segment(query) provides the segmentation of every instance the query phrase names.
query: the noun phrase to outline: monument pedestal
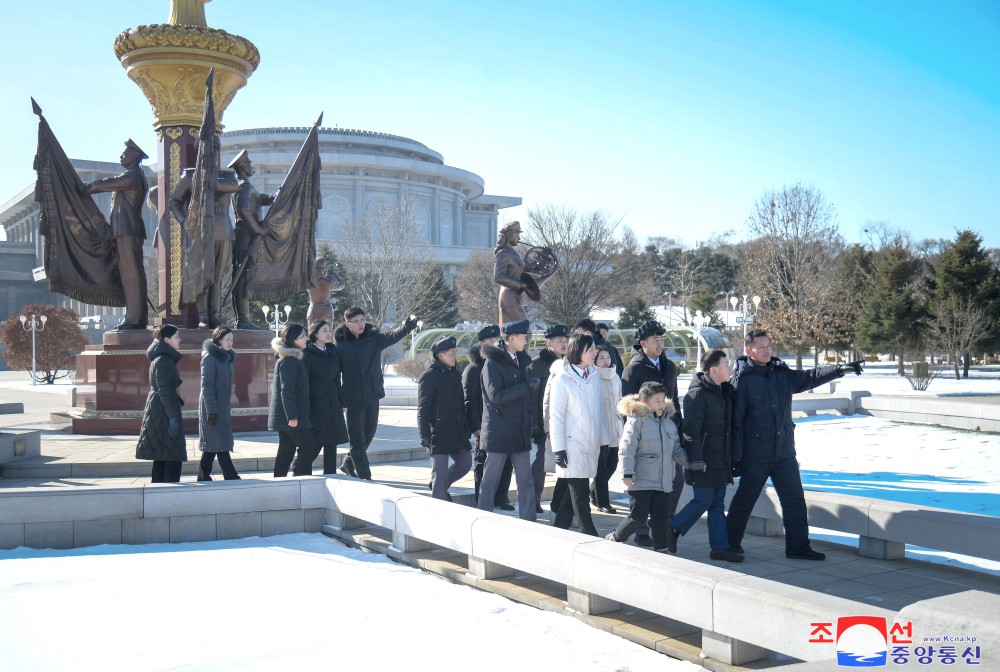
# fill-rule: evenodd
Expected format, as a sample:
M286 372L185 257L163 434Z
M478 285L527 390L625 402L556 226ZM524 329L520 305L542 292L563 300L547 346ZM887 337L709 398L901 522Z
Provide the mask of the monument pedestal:
M77 356L76 406L71 413L73 434L138 435L149 387L149 361L145 353L152 341L151 329L105 332L102 345L89 346ZM270 344L274 333L270 331L234 330L234 349L237 353L233 370L232 415L233 430L239 432L266 430L270 390L275 359ZM208 329L182 329L180 331L182 357L178 364L182 384L178 393L184 401L183 413L185 434L197 434L200 387L201 345L211 335Z

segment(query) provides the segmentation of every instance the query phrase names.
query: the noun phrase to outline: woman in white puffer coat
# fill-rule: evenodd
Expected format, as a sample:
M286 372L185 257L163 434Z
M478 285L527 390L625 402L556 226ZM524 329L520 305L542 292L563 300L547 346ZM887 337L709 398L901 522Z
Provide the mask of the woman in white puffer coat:
M593 364L597 353L593 338L585 334L575 334L570 338L566 357L553 364L546 387L543 405L549 421L549 436L556 464L556 475L566 485L566 495L559 500L553 526L568 530L575 516L583 533L596 536L597 532L590 514L589 481L596 476L601 443L607 433L602 405L600 380Z

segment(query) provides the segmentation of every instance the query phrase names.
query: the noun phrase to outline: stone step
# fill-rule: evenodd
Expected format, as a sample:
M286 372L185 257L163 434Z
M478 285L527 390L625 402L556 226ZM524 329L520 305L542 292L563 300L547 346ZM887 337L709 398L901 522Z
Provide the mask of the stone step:
M53 457L42 455L0 465L0 479L40 479L130 477L149 476L151 462L144 460L139 460L126 456L121 459L87 460L76 461L72 456ZM406 447L381 449L369 451L369 462L374 465L408 461L427 457L424 449L419 446L415 448ZM233 453L233 462L238 472L273 472L275 458L274 454L240 457L238 451ZM188 450L188 461L182 466L182 474L197 474L200 452ZM338 450L338 466L348 452L345 447ZM323 458L321 453L314 464L321 468ZM276 442L273 448L276 454Z

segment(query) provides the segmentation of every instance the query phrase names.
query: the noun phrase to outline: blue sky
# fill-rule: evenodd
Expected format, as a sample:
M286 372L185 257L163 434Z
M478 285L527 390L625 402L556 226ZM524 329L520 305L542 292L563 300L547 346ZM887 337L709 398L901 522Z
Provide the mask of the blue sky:
M446 163L483 176L488 193L521 196L527 205L551 203L584 209L600 208L620 217L640 235L680 237L689 244L730 229L741 239L752 204L764 191L799 182L819 188L836 208L844 237L857 242L868 220L883 220L920 238L952 237L959 227L977 229L990 247L1000 244L1000 4L991 0L951 2L653 2L399 2L215 0L205 7L209 25L247 37L261 49L262 65L227 109L226 129L310 124L322 110L326 124L398 134L418 140L444 155ZM1 203L31 183L36 123L27 97L34 94L70 157L115 160L127 135L151 152L155 144L149 106L113 56L112 42L121 29L167 20L169 0L104 0L88 13L69 0L48 0L5 7L0 53L5 72L0 121L7 134L0 173Z

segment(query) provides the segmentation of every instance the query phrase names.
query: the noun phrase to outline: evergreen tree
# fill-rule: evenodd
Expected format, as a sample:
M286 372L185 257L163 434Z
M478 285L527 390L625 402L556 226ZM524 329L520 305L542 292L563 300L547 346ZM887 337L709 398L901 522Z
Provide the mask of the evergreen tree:
M649 307L643 299L639 297L633 297L625 301L623 307L618 316L618 327L621 329L635 329L645 322L655 320L656 318L655 313L651 307Z
M423 328L454 328L458 321L458 295L448 283L440 265L428 264L416 278L411 295L407 300L408 314L415 314L423 323Z
M898 354L899 375L903 375L903 354L906 349L915 346L919 341L925 326L926 307L919 290L923 262L912 254L908 248L899 241L877 254L871 290L858 321L857 330L857 340L859 347L869 352L886 352Z
M934 266L935 303L939 306L952 309L961 304L976 306L984 311L993 322L1000 320L1000 274L994 266L988 250L982 248L982 237L970 230L959 231L954 242L944 249ZM994 333L991 339L983 341L982 346L992 350L1000 345L1000 338ZM969 354L965 352L964 377L968 376Z

